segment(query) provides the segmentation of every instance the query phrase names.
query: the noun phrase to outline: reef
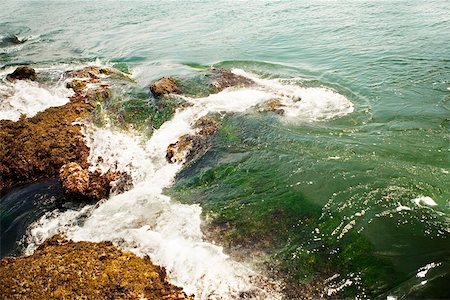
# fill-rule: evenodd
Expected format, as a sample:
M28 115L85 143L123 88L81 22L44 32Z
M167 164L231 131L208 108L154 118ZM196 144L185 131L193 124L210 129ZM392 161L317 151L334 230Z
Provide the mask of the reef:
M117 299L193 299L193 297L185 294L182 289L167 282L165 269L152 264L149 258L141 258L131 253L119 250L110 242L74 242L57 235L47 240L30 256L15 258L10 257L0 260L0 292L2 299Z
M91 84L98 79L100 74L113 74L107 68L90 67L67 74L68 77L82 77L86 79L75 81L70 81L67 86L73 86L75 94L69 98L69 102L62 106L49 108L31 117L22 116L18 121L0 120L0 193L16 184L32 182L42 179L59 176L69 194L82 196L85 191L84 196L89 199L98 200L108 195L111 181L118 179L121 174L111 172L107 174L100 174L100 172L89 172L88 177L88 187L79 185L80 181L66 169L61 170L62 166L68 163L76 163L81 169L88 169L89 148L84 143L79 122L90 117L97 104L111 97L111 91L106 84L94 85L86 89L87 84ZM80 82L85 83L84 88L79 88ZM66 174L71 177L63 178Z

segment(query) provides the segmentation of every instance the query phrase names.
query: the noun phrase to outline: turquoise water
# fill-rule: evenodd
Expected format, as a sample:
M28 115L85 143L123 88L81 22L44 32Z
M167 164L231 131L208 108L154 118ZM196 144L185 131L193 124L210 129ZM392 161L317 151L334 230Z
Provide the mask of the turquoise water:
M333 277L331 286L339 287L348 280L352 282L333 297L351 297L448 298L445 284L449 281L450 121L450 20L447 1L260 1L254 2L222 1L157 1L3 1L0 5L0 37L15 35L27 41L19 45L3 45L0 49L0 69L27 63L40 68L96 62L103 64L125 63L139 84L143 86L163 75L185 75L197 72L195 67L212 65L229 68L239 68L266 78L297 78L303 86L332 88L349 99L355 106L355 111L347 116L323 122L284 122L270 114L233 114L224 118L217 140L205 157L179 174L175 185L166 192L182 203L198 203L203 207L204 231L237 259L250 253L259 268L267 270L268 275L285 280L287 299L304 294L312 286ZM416 204L411 200L429 196L437 205ZM427 265L432 267L422 278L420 272Z

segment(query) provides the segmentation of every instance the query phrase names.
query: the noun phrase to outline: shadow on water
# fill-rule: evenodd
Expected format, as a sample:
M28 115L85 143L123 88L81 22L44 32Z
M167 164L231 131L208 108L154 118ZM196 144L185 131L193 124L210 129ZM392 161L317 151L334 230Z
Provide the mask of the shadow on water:
M56 179L52 179L44 181L20 186L14 188L0 198L0 233L1 231L0 242L1 246L0 257L20 255L24 245L23 246L21 241L27 230L28 226L41 217L47 212L56 209L63 209L73 205L64 195L59 183Z

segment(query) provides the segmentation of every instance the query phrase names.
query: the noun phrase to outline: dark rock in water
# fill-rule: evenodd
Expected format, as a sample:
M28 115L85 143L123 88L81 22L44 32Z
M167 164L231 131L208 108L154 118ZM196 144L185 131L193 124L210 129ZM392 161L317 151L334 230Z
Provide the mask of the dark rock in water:
M195 125L197 132L196 134L188 134L181 136L177 142L169 145L166 154L166 159L171 163L184 161L191 162L204 155L209 149L212 143L212 140L218 130L218 122L212 118L207 116L204 116L197 121Z
M162 78L155 82L150 85L150 90L155 97L161 97L168 94L177 94L181 92L178 86L177 87L176 79L173 77L162 77Z
M194 125L194 127L198 129L198 134L202 136L211 136L216 134L218 130L219 126L218 122L213 117L207 116L202 116L204 117L199 118Z
M116 188L116 192L123 192L130 188L131 184L129 175L118 172L107 171L104 175L97 171L92 172L84 168L75 162L70 162L62 166L59 172L59 179L64 191L73 198L97 201L108 197L111 190L111 183L117 180L123 176L124 177Z
M0 40L0 47L5 47L9 46L22 44L26 42L27 40L26 38L21 40L15 35L9 35L2 37Z
M246 77L239 75L235 74L229 70L224 69L212 68L212 76L213 80L212 83L216 90L216 92L222 91L224 89L230 87L246 87L254 85L255 83L254 81Z
M6 78L8 81L23 80L30 80L35 81L36 79L36 73L34 69L30 67L24 66L23 66L16 68L16 70L12 73L7 75Z
M109 242L72 242L58 235L45 241L31 256L15 258L10 257L0 260L0 292L2 299L28 299L32 300L51 299L193 299L193 296L187 296L182 289L167 282L165 269L154 265L148 258L141 258L129 252L125 252L118 249Z

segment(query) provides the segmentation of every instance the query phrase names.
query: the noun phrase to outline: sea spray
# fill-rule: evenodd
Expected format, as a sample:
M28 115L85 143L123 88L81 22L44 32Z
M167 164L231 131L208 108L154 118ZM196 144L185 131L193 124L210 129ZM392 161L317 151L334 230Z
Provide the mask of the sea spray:
M103 172L112 166L131 175L135 186L129 191L111 198L94 206L87 206L79 211L51 212L30 226L27 240L29 253L47 238L58 232L63 232L70 238L76 240L100 241L108 240L123 248L128 249L141 256L148 255L156 263L165 267L172 282L183 287L187 293L194 293L198 299L212 299L237 298L243 293L261 298L279 298L280 296L266 280L265 291L260 284L264 279L245 265L234 261L224 254L222 247L204 241L201 229L201 207L197 205L188 205L177 203L163 194L163 190L172 184L176 175L182 168L182 163L170 164L165 158L167 147L178 140L181 135L195 132L193 126L198 119L210 113L223 112L243 112L256 105L281 95L288 109L294 108L299 97L304 101L320 103L324 101L323 92L328 96L324 98L326 105L306 106L287 115L292 117L296 114L299 119L308 121L321 120L350 113L353 109L351 102L341 95L324 88L318 88L313 91L290 85L284 85L275 80L257 80L257 86L245 88L229 88L219 93L198 99L186 98L192 105L176 112L173 118L156 130L148 141L144 141L140 136L116 131L111 128L98 128L86 125L85 130L86 141L91 150L90 158L93 165L99 164ZM238 74L255 77L237 69Z
M2 100L0 103L0 119L18 120L23 113L28 117L32 117L38 113L50 107L63 105L69 101L68 97L74 93L70 90L66 89L63 83L61 82L51 86L45 86L36 82L25 80L18 80L11 83L0 84L0 97Z

